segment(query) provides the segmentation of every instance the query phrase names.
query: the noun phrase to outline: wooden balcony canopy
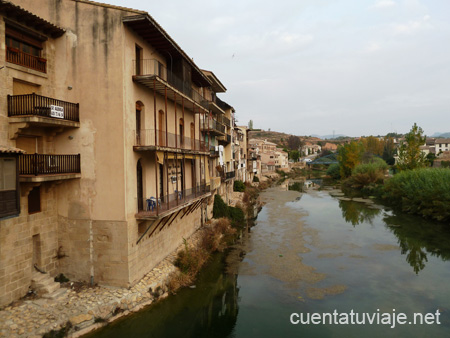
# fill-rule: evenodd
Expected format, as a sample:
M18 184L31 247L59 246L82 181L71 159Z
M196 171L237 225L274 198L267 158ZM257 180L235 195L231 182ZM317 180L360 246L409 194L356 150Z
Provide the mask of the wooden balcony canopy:
M123 18L123 23L132 29L163 55L167 58L172 60L179 59L183 59L191 65L192 69L192 81L199 87L211 87L211 83L208 79L192 60L150 15L146 14L140 14L142 15L128 16Z
M54 38L57 38L61 36L65 33L65 30L53 24L14 4L8 1L0 0L0 13L6 16L9 20L5 19L10 26L11 24L10 20L12 20L19 22L27 27L35 30L42 33L46 36Z

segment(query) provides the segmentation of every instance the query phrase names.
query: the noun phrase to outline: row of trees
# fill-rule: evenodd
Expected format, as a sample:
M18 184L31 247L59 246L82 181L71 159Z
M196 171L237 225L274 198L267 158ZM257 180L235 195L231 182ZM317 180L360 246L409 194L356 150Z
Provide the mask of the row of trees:
M381 158L389 165L395 165L394 155L396 151L398 158L396 166L399 170L405 170L425 167L430 165L430 159L421 151L420 147L425 144L426 138L423 134L423 129L414 124L409 133L405 134L405 139L400 144L397 150L395 148L393 137L387 136L382 139L373 136L367 137L357 141L352 141L338 148L340 166L340 176L343 178L349 177L356 166L361 163L369 163L373 157L377 157Z

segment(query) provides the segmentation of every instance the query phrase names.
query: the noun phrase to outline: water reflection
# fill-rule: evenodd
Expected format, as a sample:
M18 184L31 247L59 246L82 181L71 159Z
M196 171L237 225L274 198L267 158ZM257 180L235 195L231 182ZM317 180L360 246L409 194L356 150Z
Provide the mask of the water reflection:
M414 216L400 214L390 215L383 216L383 220L393 234L397 237L402 255L406 255L406 260L413 269L416 275L425 268L429 254L436 257L440 258L444 261L450 260L450 231L441 224L434 222L429 222L418 217ZM365 222L373 225L373 221L379 216L382 210L370 208L365 204L351 201L339 201L339 206L342 212L342 216L347 223L351 223L354 227Z
M380 214L381 210L372 208L369 208L363 203L348 201L339 201L339 206L342 212L342 216L346 222L350 223L354 226L358 225L364 222L369 222L367 223L373 224L373 219Z
M397 215L391 216L387 215L383 219L390 230L398 239L398 243L401 249L401 253L406 256L406 260L417 274L424 269L428 261L427 254L437 257L444 261L450 260L450 231L442 224L422 220L417 217L406 215Z
M216 255L213 260L200 276L194 289L183 289L176 295L165 301L160 302L143 311L129 317L124 320L114 323L95 333L87 336L88 337L147 337L229 337L236 324L238 313L238 298L239 290L237 286L237 275L224 274L223 255Z

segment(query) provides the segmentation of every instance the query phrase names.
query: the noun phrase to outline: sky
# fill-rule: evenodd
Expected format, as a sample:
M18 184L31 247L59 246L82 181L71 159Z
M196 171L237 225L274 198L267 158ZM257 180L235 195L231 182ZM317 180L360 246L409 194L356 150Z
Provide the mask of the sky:
M352 136L384 135L390 132L407 133L416 122L428 136L438 132L450 132L450 0L284 0L272 1L250 0L190 0L170 0L166 1L146 0L99 0L103 2L147 11L194 61L199 68L212 71L227 88L227 92L217 95L235 108L238 125L246 125L253 119L253 127L299 135L320 135L341 134Z

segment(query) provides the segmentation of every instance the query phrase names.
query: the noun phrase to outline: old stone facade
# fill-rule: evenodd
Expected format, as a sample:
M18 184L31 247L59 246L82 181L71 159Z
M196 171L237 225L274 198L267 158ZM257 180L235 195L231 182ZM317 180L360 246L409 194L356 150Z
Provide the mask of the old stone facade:
M0 307L26 294L36 266L53 276L60 272L72 279L109 285L131 286L212 216L212 194L228 192L234 179L231 139L235 109L217 98L216 93L223 92L208 72L202 71L154 20L148 13L89 1L57 0L0 0L0 54L6 55L5 66L0 72L3 85L0 89L0 155L2 176L0 222ZM211 149L223 145L223 169L217 173ZM219 129L213 141L212 127Z

